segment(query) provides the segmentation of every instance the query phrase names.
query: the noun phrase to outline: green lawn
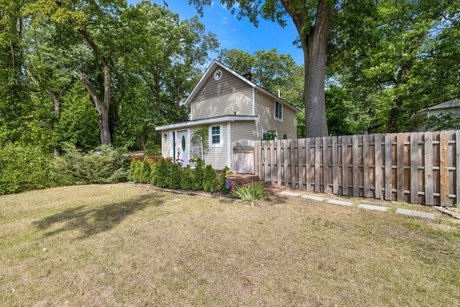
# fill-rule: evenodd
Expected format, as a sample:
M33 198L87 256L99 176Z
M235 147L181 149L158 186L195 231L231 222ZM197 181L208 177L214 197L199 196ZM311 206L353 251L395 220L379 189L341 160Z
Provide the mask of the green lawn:
M200 196L189 196L160 192L145 188L119 184L68 187L29 192L0 197L0 305L140 305L411 305L452 306L460 304L460 223L444 217L433 221L399 216L393 213L372 212L314 202L299 198L277 198L258 207L243 206L230 200Z

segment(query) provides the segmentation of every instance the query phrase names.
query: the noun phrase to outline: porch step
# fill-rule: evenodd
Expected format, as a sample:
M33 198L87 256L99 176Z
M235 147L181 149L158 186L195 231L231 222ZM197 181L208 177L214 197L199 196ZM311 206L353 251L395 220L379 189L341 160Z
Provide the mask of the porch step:
M259 176L252 174L243 174L237 173L239 174L236 174L235 182L236 184L241 186L242 185L248 184L254 182L259 182L260 180Z

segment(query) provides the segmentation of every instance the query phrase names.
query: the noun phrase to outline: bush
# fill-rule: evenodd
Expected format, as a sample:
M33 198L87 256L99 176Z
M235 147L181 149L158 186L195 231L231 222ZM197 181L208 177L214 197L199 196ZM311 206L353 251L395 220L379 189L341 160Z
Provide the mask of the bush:
M213 169L211 165L207 165L204 170L203 184L202 184L204 192L211 192L211 193L219 191L219 187L216 173L214 169Z
M196 163L196 165L194 175L193 190L202 190L203 188L204 168L204 161L201 159L199 159Z
M169 169L169 165L172 163L168 160L164 160L166 159L160 161L157 168L158 168L156 179L156 184L158 187L165 188L168 186Z
M38 189L54 186L55 184L50 178L50 162L52 159L52 155L43 151L36 147L24 145L6 145L0 149L0 194L14 193L27 190Z
M186 166L182 172L181 182L180 185L181 189L187 190L191 190L193 187L193 175L190 166Z
M245 185L237 188L235 192L232 193L239 198L240 202L251 205L251 206L258 205L260 200L265 200L269 199L268 195L265 191L263 186L259 183L250 183L252 184Z
M181 164L177 163L171 163L170 168L170 170L167 182L168 188L173 189L179 189L181 185L181 175L182 173Z
M134 178L134 171L137 164L137 161L136 160L132 160L130 164L129 170L127 178L128 181L135 181Z
M128 159L124 151L110 147L112 146L103 145L95 150L85 154L73 147L67 147L65 153L62 157L58 157L54 159L52 167L52 178L60 185L83 184L106 183L114 183L126 180L128 173ZM136 167L133 173L133 179L137 180Z
M226 193L229 191L226 188L226 176L230 169L226 166L225 166L222 171L219 178L219 189L222 193Z
M160 162L156 162L151 164L150 165L150 182L152 185L156 185L157 184L158 172L158 167Z
M150 164L147 159L148 158L144 158L144 160L139 162L140 166L139 167L139 173L138 182L143 183L149 183L150 181L150 173L151 169Z

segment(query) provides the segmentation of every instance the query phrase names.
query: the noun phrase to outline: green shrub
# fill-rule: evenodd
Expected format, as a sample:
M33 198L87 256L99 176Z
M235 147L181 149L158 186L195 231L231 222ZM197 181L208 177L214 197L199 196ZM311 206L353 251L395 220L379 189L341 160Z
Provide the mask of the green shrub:
M133 173L132 180L137 183L138 182L139 182L141 167L141 161L137 160L133 163Z
M165 188L168 186L168 182L169 172L170 171L169 166L172 163L168 160L164 159L165 160L161 160L158 166L158 168L156 180L156 184L158 187Z
M113 183L127 180L128 170L128 159L124 151L110 147L112 146L103 145L95 150L85 154L73 147L67 147L63 156L54 158L52 168L52 178L60 185L83 184L104 183ZM136 179L136 167L133 173L133 179Z
M171 163L170 168L170 170L168 180L168 188L173 189L179 189L181 185L181 177L182 173L181 164L179 163Z
M155 162L150 165L150 182L152 185L156 185L157 184L158 172L158 167L160 162Z
M0 149L0 194L5 194L18 192L27 190L38 189L54 186L56 184L50 178L50 162L53 158L51 154L47 153L36 147L24 145L6 145Z
M135 181L134 178L134 172L136 165L137 161L136 160L132 160L130 164L129 170L127 178L128 181Z
M258 205L260 200L265 200L269 199L268 195L265 191L263 186L259 183L250 183L252 184L245 185L237 188L235 192L232 193L239 198L240 202L251 205L251 206Z
M144 160L140 162L140 166L138 182L143 183L149 183L150 181L150 173L151 169L150 164L147 159L148 158L144 158Z
M211 165L207 165L204 170L203 184L202 184L204 192L212 192L210 193L216 192L219 190L219 186L216 173L214 169L213 169Z
M193 186L193 175L190 166L186 166L182 172L182 175L180 185L181 189L187 190L191 190Z
M226 188L226 176L230 169L226 166L225 166L222 171L219 178L219 189L222 193L226 193L229 191Z
M193 190L202 190L203 188L204 168L204 161L201 159L199 159L196 163L195 172L194 170L194 175Z

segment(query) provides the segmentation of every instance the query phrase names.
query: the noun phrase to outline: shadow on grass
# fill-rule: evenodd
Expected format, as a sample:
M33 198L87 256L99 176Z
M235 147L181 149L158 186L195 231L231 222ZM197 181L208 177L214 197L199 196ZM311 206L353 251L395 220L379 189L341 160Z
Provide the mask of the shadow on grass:
M164 203L163 197L159 194L145 195L126 201L109 204L93 208L89 205L84 205L68 209L34 222L34 225L41 230L45 230L50 228L54 225L63 223L58 229L45 233L46 238L64 232L77 230L81 232L79 239L86 238L99 233L107 231L119 224L130 215L142 210L148 206L159 206Z

